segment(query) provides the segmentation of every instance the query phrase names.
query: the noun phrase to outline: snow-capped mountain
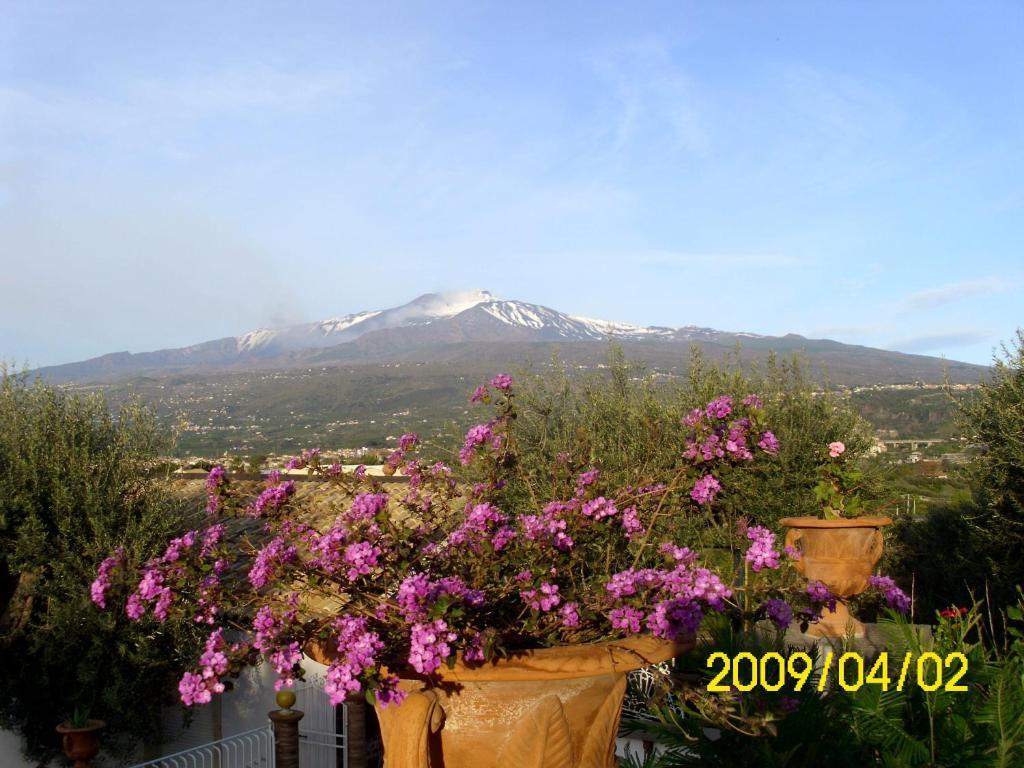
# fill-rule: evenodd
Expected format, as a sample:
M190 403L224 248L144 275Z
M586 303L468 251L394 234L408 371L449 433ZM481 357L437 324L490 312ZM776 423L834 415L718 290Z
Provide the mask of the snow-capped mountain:
M187 347L134 354L123 351L80 362L40 369L38 373L54 381L94 381L128 375L156 375L176 371L210 371L297 366L345 361L377 361L405 359L454 359L461 355L473 360L484 350L491 356L502 348L520 355L523 344L552 343L583 345L613 341L644 348L643 355L669 355L678 360L690 342L725 351L739 342L749 351L810 351L826 364L837 356L865 361L864 353L880 358L874 364L900 370L910 356L842 344L826 340L812 341L799 336L765 337L754 334L727 332L692 325L676 328L636 325L571 315L534 303L500 298L485 290L425 294L408 303L389 309L363 311L334 318L280 328L264 328Z
M484 313L512 331L524 332L538 340L587 341L605 341L609 339L638 340L669 340L710 337L720 333L711 329L693 327L678 329L659 327L646 327L570 315L539 305L521 301L500 299L487 291L459 292L426 294L402 306L385 310L366 311L330 319L278 329L256 329L236 338L236 347L239 355L264 356L305 349L321 349L353 341L371 332L435 324L453 320L471 312ZM471 313L462 319L469 322L474 318ZM522 333L516 333L517 340L522 340Z

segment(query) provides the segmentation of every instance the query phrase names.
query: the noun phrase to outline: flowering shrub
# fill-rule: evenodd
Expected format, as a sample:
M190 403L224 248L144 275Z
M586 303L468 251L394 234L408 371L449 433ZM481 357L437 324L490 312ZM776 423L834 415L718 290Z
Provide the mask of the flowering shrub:
M334 702L362 691L372 694L381 706L402 701L398 673L429 678L446 662L485 663L520 649L601 641L644 632L670 641L693 635L708 612L729 612L745 622L768 620L783 630L792 620L813 621L836 600L823 585L799 585L788 565L799 553L777 551L774 533L762 527L744 527L737 533L746 543L747 576L741 584L728 584L693 551L671 539L664 498L680 490L695 507L710 505L729 491L716 475L724 467L742 467L773 459L780 442L764 425L759 397L718 397L684 417L687 434L673 475L640 485L605 487L598 467L574 465L572 456L560 456L551 471L558 480L558 495L509 508L500 493L517 471L516 446L507 427L515 416L512 378L502 373L473 393L472 402L495 405L494 417L468 430L456 467L419 458L417 435L405 434L385 462L385 472L403 472L409 484L401 493L387 492L365 472L346 474L311 450L292 464L346 490L351 500L327 526L310 526L294 503L294 484L272 472L254 501L235 489L219 467L208 478L210 525L175 539L138 574L128 575L116 554L102 564L91 594L100 607L114 586L129 591L126 610L131 619L164 622L173 611L212 629L197 670L187 672L178 687L184 704L204 703L223 688L223 678L264 657L276 671L280 688L301 675L301 651L313 642L334 652L326 677L326 691ZM259 520L260 536L230 542L223 521L231 516ZM472 482L459 477L463 466L472 471Z

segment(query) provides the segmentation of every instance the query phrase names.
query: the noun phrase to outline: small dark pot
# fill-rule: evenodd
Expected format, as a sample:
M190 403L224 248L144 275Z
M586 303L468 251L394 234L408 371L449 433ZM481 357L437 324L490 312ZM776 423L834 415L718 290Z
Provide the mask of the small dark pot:
M75 768L89 768L89 761L99 753L99 731L105 727L105 721L92 719L83 726L78 727L72 726L67 722L62 723L55 728L62 737L62 745L64 753L73 763Z

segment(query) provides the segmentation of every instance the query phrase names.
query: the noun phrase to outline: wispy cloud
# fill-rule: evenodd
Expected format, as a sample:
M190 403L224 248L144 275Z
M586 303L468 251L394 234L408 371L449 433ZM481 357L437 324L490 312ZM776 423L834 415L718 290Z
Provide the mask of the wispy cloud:
M67 142L69 137L103 140L130 146L172 143L179 134L187 135L189 127L203 120L257 112L261 115L296 113L313 109L331 100L349 96L363 88L362 74L345 72L288 72L258 63L180 77L168 78L135 78L107 85L101 93L34 84L30 86L0 83L0 121L5 127L0 134L0 141L12 149L42 142Z
M992 332L983 330L965 330L959 331L925 334L899 339L886 346L890 349L905 352L921 353L941 351L952 348L959 348L971 346L992 340Z
M902 308L906 310L913 310L930 309L970 298L992 294L1007 290L1010 286L1009 282L1000 278L992 277L983 279L965 280L917 292L907 297L902 303Z
M620 152L650 133L667 135L674 149L699 154L706 152L710 144L710 135L698 102L696 81L674 63L670 47L662 39L650 37L605 49L590 61L594 69L607 84L617 104L617 109L612 119L614 126L612 152Z

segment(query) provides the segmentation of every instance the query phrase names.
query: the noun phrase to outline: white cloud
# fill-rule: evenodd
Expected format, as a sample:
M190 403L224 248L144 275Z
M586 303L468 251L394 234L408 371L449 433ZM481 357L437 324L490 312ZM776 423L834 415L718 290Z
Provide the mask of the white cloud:
M930 309L970 298L987 295L1004 291L1010 288L1010 282L1000 278L993 277L982 279L966 280L920 291L910 295L902 303L904 310L915 310Z
M960 330L954 331L924 334L900 339L895 341L888 345L889 349L905 352L918 353L934 352L952 348L959 348L977 345L992 340L992 332L983 330Z

